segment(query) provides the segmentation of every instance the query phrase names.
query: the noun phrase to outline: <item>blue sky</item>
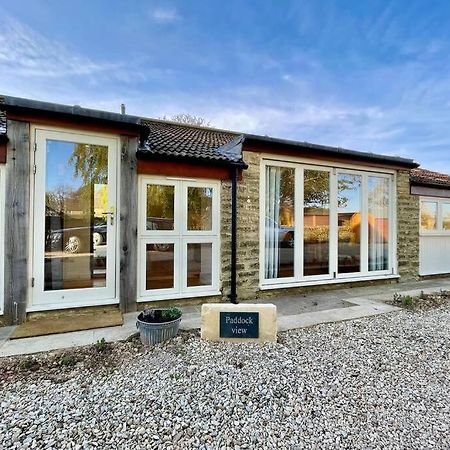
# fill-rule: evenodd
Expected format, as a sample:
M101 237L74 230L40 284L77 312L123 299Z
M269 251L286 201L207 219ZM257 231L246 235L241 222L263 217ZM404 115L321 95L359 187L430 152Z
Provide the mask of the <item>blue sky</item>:
M123 101L127 106L127 112L152 117L182 113L201 115L217 127L414 158L426 168L450 173L450 1L321 1L132 1L0 1L0 93L117 111Z

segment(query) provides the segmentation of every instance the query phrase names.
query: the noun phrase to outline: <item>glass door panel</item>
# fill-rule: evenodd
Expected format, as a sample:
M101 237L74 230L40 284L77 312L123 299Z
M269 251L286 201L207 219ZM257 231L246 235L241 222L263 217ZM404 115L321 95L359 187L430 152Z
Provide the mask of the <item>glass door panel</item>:
M108 214L108 147L52 140L47 140L45 202L45 243L44 266L44 290L78 289L89 287L105 287L106 283L108 232L107 228Z
M37 153L36 158L34 243L35 241L34 271L36 275L36 288L33 294L33 303L49 302L53 300L82 301L88 298L113 298L115 294L114 272L115 262L115 199L114 140L50 131L36 130Z
M295 169L275 166L266 166L266 194L265 239L265 278L270 279L294 277L294 255L295 203L294 199L295 195Z
M175 247L174 243L168 243L163 242L159 243L152 243L146 244L146 277L145 290L164 289L173 289L175 285L174 276L175 254Z
M345 173L340 173L337 180L338 190L338 274L361 272L361 230L362 208L361 196L362 176Z
M330 173L327 171L304 169L304 276L326 275L330 273L329 259L330 235Z
M369 238L368 257L368 261L369 271L389 270L389 258L389 230L390 226L389 215L389 179L384 177L368 176L368 234Z

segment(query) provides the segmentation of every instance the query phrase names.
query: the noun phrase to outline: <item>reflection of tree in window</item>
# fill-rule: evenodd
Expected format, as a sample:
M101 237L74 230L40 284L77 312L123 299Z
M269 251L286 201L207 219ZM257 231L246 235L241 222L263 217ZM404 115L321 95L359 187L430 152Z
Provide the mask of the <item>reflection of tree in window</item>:
M174 209L174 186L159 185L153 184L147 184L147 229L152 230L160 229L163 230L169 230L173 229Z
M450 203L444 203L443 202L442 207L443 228L445 230L450 230Z
M74 169L74 177L80 177L83 183L78 192L81 202L86 201L85 206L89 206L93 214L97 211L97 216L100 217L107 211L107 192L106 188L108 181L108 154L107 147L97 145L81 144L77 144L68 162ZM96 203L104 203L104 208L96 208Z
M200 187L188 187L188 230L212 230L212 194L213 196L212 188Z
M328 171L312 170L304 170L304 276L328 274L329 270L329 223L330 175Z
M361 175L357 175L346 173L340 173L338 176L338 273L353 273L360 272L361 249L360 245L361 233L361 189L362 179Z
M382 177L368 176L368 210L369 266L369 271L383 270L387 270L389 265L389 179Z
M432 230L436 229L437 215L437 203L433 202L422 202L421 211L421 228L425 230Z
M295 171L291 169L282 169L280 183L280 206L279 225L283 226L290 227L294 226L294 203L295 181Z

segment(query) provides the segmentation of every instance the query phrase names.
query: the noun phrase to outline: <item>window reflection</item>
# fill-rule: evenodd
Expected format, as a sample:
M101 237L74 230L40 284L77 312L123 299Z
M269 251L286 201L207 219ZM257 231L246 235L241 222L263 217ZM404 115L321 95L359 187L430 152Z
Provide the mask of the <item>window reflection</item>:
M174 288L174 244L163 243L146 244L146 290L170 288Z
M187 285L188 287L212 285L212 243L187 243Z
M435 202L430 202L424 201L421 205L421 228L424 230L435 230L437 225L437 210L438 204Z
M316 170L304 170L304 276L329 274L329 200L330 196L329 179L329 172Z
M361 188L362 176L342 173L338 175L338 273L345 273L360 272L361 238Z
M45 230L44 279L44 290L76 289L90 287L106 287L107 216L108 208L108 147L52 140L47 140L46 155Z
M368 202L369 208L368 212L369 254L368 266L370 271L387 270L389 266L389 180L384 177L368 176Z
M446 230L450 230L450 203L443 203L442 206L442 211L443 229Z
M161 230L174 230L174 203L175 187L169 185L147 184L147 214L146 229L150 231Z
M275 278L290 277L294 276L294 203L295 181L295 170L290 168L286 168L266 166L266 207L265 230L265 274L266 278Z
M187 230L212 230L212 203L213 189L205 187L188 187L188 192L187 201L188 203Z

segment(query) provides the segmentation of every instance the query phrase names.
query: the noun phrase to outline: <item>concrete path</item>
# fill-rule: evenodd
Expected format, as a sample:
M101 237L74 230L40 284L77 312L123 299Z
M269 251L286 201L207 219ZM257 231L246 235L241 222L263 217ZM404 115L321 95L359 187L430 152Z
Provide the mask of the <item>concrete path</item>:
M414 296L422 292L429 293L441 290L450 290L450 277L430 280L392 285L333 290L300 296L281 297L272 299L258 300L258 303L273 303L277 305L278 325L279 331L283 331L312 326L317 324L347 320L395 311L401 309L382 302L392 298L395 293ZM102 338L109 342L124 340L136 333L136 313L124 314L124 322L122 326L36 337L12 340L7 339L15 327L0 327L0 357L29 354L53 350L94 344ZM201 318L201 305L183 308L183 319L181 323L181 329L187 330L200 328Z

